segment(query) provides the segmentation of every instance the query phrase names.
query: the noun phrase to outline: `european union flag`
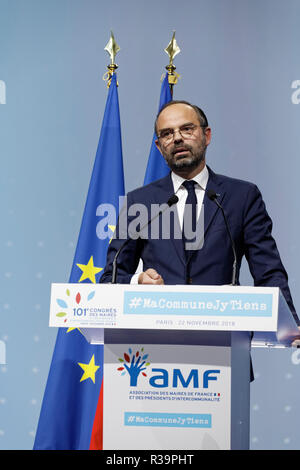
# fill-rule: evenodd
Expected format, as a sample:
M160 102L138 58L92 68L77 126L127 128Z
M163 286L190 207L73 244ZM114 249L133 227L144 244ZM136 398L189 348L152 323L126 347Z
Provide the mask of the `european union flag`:
M147 166L144 181L144 185L148 184L167 175L170 171L170 170L163 157L157 148L155 144L155 140L158 139L154 131L154 134L151 147ZM170 87L168 80L168 73L166 73L165 77L162 84L161 89L159 107L159 112L162 106L172 100L172 97Z
M78 329L59 329L41 410L34 446L35 450L53 449L74 450L102 449L102 413L103 345L90 345ZM124 195L124 181L119 106L116 75L113 74L110 86L94 165L69 282L74 283L88 282L97 283L101 272L105 265L107 248L117 221L112 219L106 226L106 238L99 233L99 216L103 215L101 209L102 204L114 205L117 218L119 209L119 197ZM67 291L66 297L71 294Z

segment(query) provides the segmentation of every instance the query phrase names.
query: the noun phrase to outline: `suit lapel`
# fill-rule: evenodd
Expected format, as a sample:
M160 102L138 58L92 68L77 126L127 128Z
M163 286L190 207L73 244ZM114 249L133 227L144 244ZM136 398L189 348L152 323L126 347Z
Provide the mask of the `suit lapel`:
M210 190L214 191L218 196L218 200L221 205L225 195L225 191L223 191L222 185L217 175L208 167L209 173L209 179L207 185L206 191L203 202L204 206L204 236L206 236L207 231L214 218L216 214L219 209L215 202L209 199L207 195L207 191Z
M171 208L174 212L174 227L170 224L171 233L170 239L174 246L176 251L179 258L185 267L186 262L185 257L185 253L184 251L182 237L176 238L172 235L177 234L181 234L181 230L179 220L178 213L176 205ZM174 189L172 180L171 173L166 177L162 179L157 182L157 190L154 197L158 204L166 203L169 199L174 193Z
M209 199L207 195L207 191L210 190L214 191L218 196L219 203L221 203L224 198L225 194L226 194L222 187L222 182L218 176L207 166L209 173L209 177L203 201L203 205L202 210L204 210L204 232L203 234L204 238L204 242L208 230L211 224L219 209L215 202ZM195 250L192 254L188 260L188 263L197 253L198 255L199 250ZM203 223L203 218L200 217L199 222L200 224ZM200 231L201 234L201 228L197 227Z

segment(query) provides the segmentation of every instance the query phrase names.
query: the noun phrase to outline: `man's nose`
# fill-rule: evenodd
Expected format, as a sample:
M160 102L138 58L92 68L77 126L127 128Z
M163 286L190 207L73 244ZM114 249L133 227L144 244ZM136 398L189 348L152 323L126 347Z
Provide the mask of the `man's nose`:
M179 129L175 130L174 129L173 138L174 143L182 141L183 139Z

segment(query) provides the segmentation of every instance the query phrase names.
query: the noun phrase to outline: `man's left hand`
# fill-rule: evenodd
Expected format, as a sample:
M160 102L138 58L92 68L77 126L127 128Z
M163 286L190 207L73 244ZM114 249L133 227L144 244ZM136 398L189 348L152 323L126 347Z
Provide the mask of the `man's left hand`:
M291 342L291 347L300 347L300 331L299 333L299 338L294 339L292 343ZM300 330L300 326L298 326L299 331Z

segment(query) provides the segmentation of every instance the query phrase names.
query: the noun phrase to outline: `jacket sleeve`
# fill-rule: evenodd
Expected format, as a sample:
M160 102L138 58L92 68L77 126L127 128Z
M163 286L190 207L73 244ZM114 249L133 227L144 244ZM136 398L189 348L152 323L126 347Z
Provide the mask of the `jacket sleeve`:
M253 277L255 286L279 287L283 294L298 325L300 324L299 318L296 313L288 284L288 275L283 265L274 239L272 236L272 221L268 214L260 192L255 185L251 185L247 198L244 211L244 233L245 255L248 262L250 271Z
M113 262L118 250L122 247L117 259L117 274L116 283L129 284L132 277L135 273L139 263L142 249L142 241L140 238L134 239L130 239L128 233L128 228L133 217L129 217L127 209L132 203L132 199L129 192L127 196L127 202L121 210L114 236L111 241L107 253L106 265L99 282L102 283L110 283L112 279Z

